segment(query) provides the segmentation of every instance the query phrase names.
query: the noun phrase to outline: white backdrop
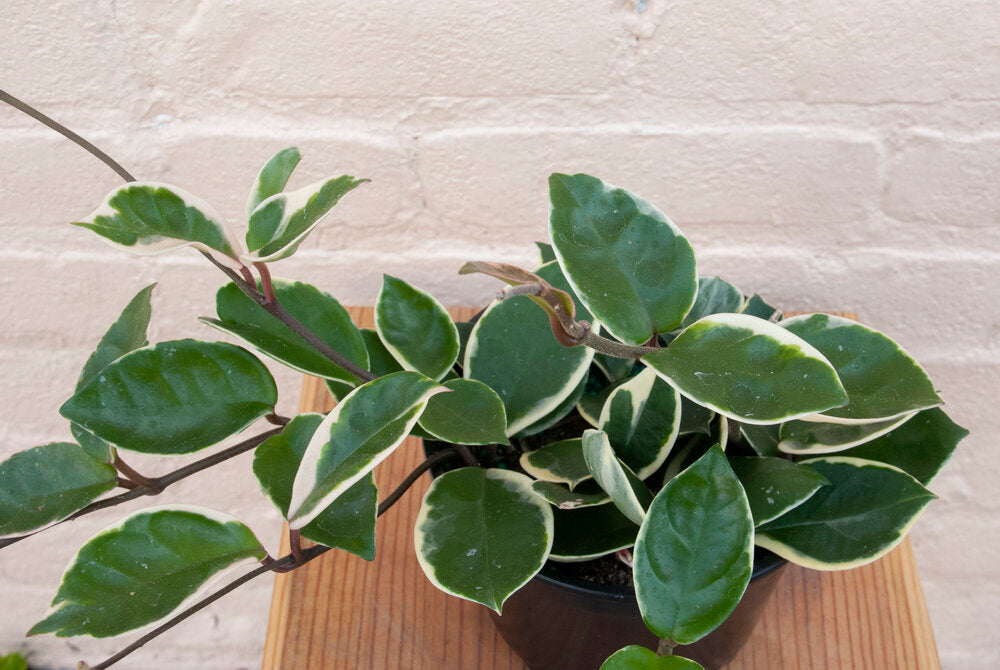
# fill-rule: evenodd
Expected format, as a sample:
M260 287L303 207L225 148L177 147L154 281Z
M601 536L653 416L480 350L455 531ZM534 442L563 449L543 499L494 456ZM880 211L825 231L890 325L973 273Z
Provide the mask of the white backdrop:
M0 17L0 86L44 110L109 151L140 179L170 181L208 198L238 226L253 173L272 152L295 143L305 156L292 186L342 172L374 180L348 197L296 257L278 265L278 274L316 283L349 305L372 302L385 272L411 280L450 304L482 304L496 289L488 280L455 276L469 257L529 263L547 222L546 176L552 171L586 171L642 194L666 211L694 242L702 268L789 309L854 309L866 323L892 334L931 371L952 416L973 433L933 488L941 496L914 530L913 541L945 668L986 670L1000 665L993 618L1000 603L998 515L1000 355L1000 106L1000 15L994 2L818 0L813 2L598 1L337 2L36 0L8 4ZM120 180L92 157L12 109L0 107L0 305L9 325L0 332L0 456L70 435L56 413L93 345L132 294L155 279L153 338L216 337L193 318L211 313L221 276L192 252L144 261L123 257L68 222L89 213ZM100 513L0 552L0 651L25 650L40 667L70 667L83 656L93 663L122 645L118 641L21 637L44 613L66 563L84 539L136 506ZM162 638L122 667L231 669L259 665L271 583L263 578ZM238 515L275 549L279 519L258 492L244 457L165 492L161 500L196 502ZM294 411L299 379L282 371L283 410ZM152 473L172 466L154 459L138 459Z

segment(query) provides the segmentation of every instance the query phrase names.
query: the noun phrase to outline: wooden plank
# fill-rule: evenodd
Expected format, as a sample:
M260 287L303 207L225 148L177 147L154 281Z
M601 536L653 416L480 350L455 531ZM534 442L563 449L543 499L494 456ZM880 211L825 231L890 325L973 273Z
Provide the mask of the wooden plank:
M332 551L297 571L276 576L262 667L266 670L400 670L527 670L496 632L483 607L442 594L427 581L417 563L412 544L412 529L422 496L430 482L425 476L377 523L377 560L371 564L345 552ZM727 670L831 670L940 669L940 663L912 551L908 539L882 559L866 567L844 572L816 572L790 565L784 569L774 595L746 647ZM411 438L376 471L380 491L390 491L423 458L419 441ZM301 411L327 411L333 403L321 381L307 377L303 387ZM363 326L371 323L371 309L351 308L352 317ZM454 310L455 318L466 319L476 310ZM282 554L288 551L283 539Z

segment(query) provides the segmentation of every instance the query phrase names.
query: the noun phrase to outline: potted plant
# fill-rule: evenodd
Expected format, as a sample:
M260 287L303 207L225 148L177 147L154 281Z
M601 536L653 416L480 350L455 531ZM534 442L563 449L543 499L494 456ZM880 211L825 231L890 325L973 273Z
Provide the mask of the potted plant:
M502 612L506 600L531 581L573 582L601 556L607 574L634 583L635 601L658 649L630 645L586 662L606 669L699 667L674 653L715 631L739 605L756 567L788 561L819 569L843 569L873 561L897 544L933 497L926 486L965 434L937 407L942 403L920 365L887 336L848 319L822 314L786 318L757 295L748 297L718 277L698 277L693 251L676 225L643 198L587 175L551 176L551 245L540 245L543 261L533 271L493 262L469 262L461 272L484 272L509 284L473 323L454 323L433 296L401 279L386 276L375 304L375 329L359 329L334 296L308 284L271 278L270 265L293 254L333 205L366 181L342 175L287 193L285 187L301 155L290 147L266 162L250 192L244 241L208 204L179 187L129 180L77 224L127 252L147 254L192 246L227 276L206 324L248 346L192 339L147 344L151 286L140 290L101 340L61 411L76 441L34 447L0 463L0 541L4 546L59 523L161 490L240 453L254 450L253 475L288 522L290 554L272 558L245 524L220 512L185 506L148 508L128 516L87 541L66 571L49 612L28 634L113 636L173 617L94 669L107 667L197 610L262 573L294 570L334 547L374 559L374 525L423 471L439 466L414 529L415 551L425 573L440 590ZM276 415L276 383L257 354L325 380L340 402L329 414ZM428 457L395 491L380 496L371 473L411 433L428 441ZM262 421L273 427L165 475L146 476L126 464L124 453L191 454L216 445ZM210 579L244 560L258 566L203 598ZM717 663L720 655L694 649L691 655ZM511 641L519 634L501 617L501 629ZM529 631L545 622L527 619Z

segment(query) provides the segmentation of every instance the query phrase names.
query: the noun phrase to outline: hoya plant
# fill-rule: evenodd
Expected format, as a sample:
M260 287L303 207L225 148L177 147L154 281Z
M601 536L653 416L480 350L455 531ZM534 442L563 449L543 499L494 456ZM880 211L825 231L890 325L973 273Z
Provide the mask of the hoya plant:
M632 646L614 653L603 669L701 667L671 651L706 636L730 615L750 581L756 545L800 565L822 570L844 569L873 561L897 545L934 495L925 488L966 433L940 410L941 401L924 371L892 338L851 320L821 313L792 317L717 277L699 276L693 250L681 230L642 197L587 175L551 176L549 235L536 268L473 260L459 271L485 273L507 284L472 322L456 324L436 298L402 278L385 276L375 303L374 329L359 328L334 295L309 284L272 277L270 266L292 255L337 202L367 181L344 175L286 191L301 154L291 147L267 160L250 190L243 238L207 202L176 186L128 179L75 224L125 252L146 255L190 246L225 275L212 316L202 317L201 338L148 343L152 286L141 288L100 340L59 411L74 439L18 452L0 466L0 547L86 514L150 495L244 452L254 451L251 476L287 521L290 554L270 557L249 526L225 513L192 506L150 507L124 517L86 542L68 566L48 612L28 634L107 637L156 624L152 631L93 669L105 668L219 597L263 573L293 571L332 548L375 559L375 524L423 472L438 466L414 527L414 549L425 574L440 590L496 610L549 562L582 562L612 555L629 564L642 619L662 641L656 651ZM262 358L324 380L339 403L332 412L279 416L277 386ZM411 435L425 439L428 458L389 494L377 491L372 471ZM144 475L126 463L129 454L188 455L207 450L210 454L160 476ZM244 563L257 564L225 587L208 593L208 582Z

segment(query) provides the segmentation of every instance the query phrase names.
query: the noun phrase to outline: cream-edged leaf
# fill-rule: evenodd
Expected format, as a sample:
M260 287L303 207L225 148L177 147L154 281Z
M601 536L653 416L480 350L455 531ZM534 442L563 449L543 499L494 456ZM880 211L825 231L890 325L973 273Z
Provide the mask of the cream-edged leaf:
M376 300L374 312L375 328L383 344L404 369L416 371L436 380L442 379L456 362L460 347L458 332L447 311L433 296L406 282L384 274L382 288Z
M571 490L567 485L548 481L539 480L532 483L532 488L534 492L560 510L568 510L605 504L610 502L610 497L593 480L587 480Z
M647 508L653 497L648 488L630 469L617 458L605 432L596 430L585 430L582 439L582 448L586 464L594 479L609 495L614 505L634 523L641 524L645 516Z
M706 316L721 313L737 313L743 311L744 299L741 291L735 286L716 276L700 276L698 283L698 291L694 305L685 317L681 327L686 327Z
M613 654L601 665L600 670L705 670L702 666L694 661L678 656L660 656L646 648L634 645L630 645L619 650Z
M555 537L550 557L552 561L565 563L592 560L632 546L635 542L640 527L627 517L615 505L603 504L594 506L587 506L577 509L553 509Z
M679 433L681 422L681 400L677 390L658 377L654 370L647 367L638 374L614 389L605 402L599 420L599 428L606 433L615 453L640 479L644 479L657 470L665 462Z
M496 392L481 382L464 379L452 379L442 383L451 392L436 395L430 399L418 423L421 428L436 439L455 444L480 445L509 443L505 433L507 425L504 406Z
M860 424L822 423L811 421L794 420L781 424L779 431L779 439L778 448L781 452L796 455L811 454L815 455L840 452L868 442L897 428L912 418L915 414L907 414L897 418Z
M784 458L768 457L738 457L730 459L730 464L742 484L747 496L755 524L759 526L780 516L796 506L804 502L829 481L819 473L806 465L799 464Z
M293 171L301 159L301 155L297 147L288 147L276 153L259 171L249 195L246 207L246 214L248 218L259 204L264 200L283 191Z
M547 444L535 450L523 453L520 458L520 464L523 470L537 480L541 481L565 484L572 490L580 483L592 477L582 450L582 440L578 437Z

